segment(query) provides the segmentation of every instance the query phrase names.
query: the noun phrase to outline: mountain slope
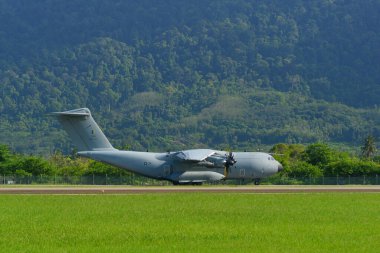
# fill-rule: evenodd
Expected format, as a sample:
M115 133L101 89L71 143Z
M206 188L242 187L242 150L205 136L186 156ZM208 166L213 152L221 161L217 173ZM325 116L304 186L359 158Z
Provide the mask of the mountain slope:
M71 149L65 136L54 121L44 115L49 112L87 106L116 145L129 145L138 149L173 149L197 146L230 147L252 149L258 145L280 142L311 142L320 140L337 142L356 143L369 133L379 135L379 111L377 107L380 89L379 37L379 24L380 2L373 0L362 2L345 0L335 1L262 1L256 0L190 1L167 1L159 3L152 1L123 1L75 0L68 2L49 0L41 2L0 0L0 113L0 142L10 143L18 151L40 152L57 148L67 151Z

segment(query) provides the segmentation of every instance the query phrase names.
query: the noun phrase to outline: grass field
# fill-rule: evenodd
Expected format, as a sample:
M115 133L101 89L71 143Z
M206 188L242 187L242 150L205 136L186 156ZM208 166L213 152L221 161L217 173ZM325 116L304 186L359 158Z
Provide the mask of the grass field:
M368 193L270 194L175 193L169 194L115 195L0 195L0 252L6 252L380 252L380 194Z

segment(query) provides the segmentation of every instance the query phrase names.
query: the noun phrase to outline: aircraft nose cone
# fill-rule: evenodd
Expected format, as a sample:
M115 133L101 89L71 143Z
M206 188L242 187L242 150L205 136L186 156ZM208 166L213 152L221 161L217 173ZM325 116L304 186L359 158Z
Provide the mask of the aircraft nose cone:
M283 169L283 167L280 163L278 166L278 172L282 171Z

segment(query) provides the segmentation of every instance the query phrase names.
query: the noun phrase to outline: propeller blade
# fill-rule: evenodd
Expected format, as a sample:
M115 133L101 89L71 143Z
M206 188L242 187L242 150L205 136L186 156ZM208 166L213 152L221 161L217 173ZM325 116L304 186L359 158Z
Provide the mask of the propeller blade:
M230 166L234 165L236 163L236 159L235 161L234 156L232 152L230 151L227 157L227 154L226 157L224 171L224 176L227 177L229 173L229 170Z

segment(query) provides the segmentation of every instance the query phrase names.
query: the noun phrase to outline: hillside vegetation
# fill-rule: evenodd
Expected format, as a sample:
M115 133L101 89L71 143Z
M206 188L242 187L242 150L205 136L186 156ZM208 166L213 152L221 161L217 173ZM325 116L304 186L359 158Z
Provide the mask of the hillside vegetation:
M260 0L170 1L88 0L56 1L0 0L0 141L18 152L35 153L53 152L56 148L68 154L72 149L71 143L55 121L46 115L50 112L85 107L90 108L96 120L115 146L144 150L157 150L207 147L255 150L258 146L279 143L310 143L319 141L358 144L371 132L375 137L380 135L380 111L378 107L380 88L380 2L376 0L359 1L343 0L304 1Z

